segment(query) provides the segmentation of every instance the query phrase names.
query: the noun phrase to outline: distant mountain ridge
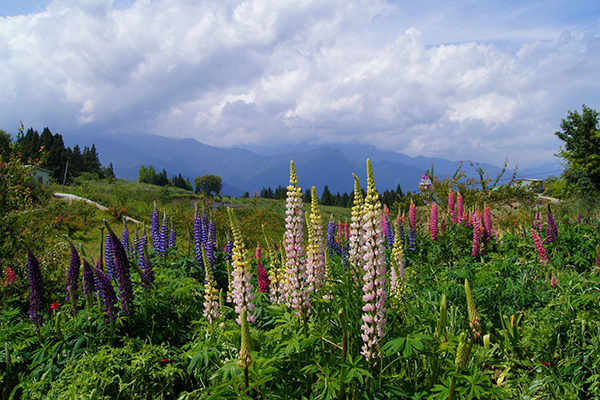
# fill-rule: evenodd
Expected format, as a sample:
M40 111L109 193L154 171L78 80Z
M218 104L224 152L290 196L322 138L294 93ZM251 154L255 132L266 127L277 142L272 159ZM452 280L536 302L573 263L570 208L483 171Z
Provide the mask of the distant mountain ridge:
M84 141L96 144L101 163L105 166L112 162L116 176L125 179L137 180L140 165L153 166L159 173L164 167L169 177L179 174L193 182L195 177L213 173L223 179L222 193L239 197L245 192L259 191L264 187L288 186L290 160L295 162L299 183L303 190L314 186L320 194L326 184L332 193L352 192L354 186L353 172L360 178L362 186L366 188L366 159L371 158L377 188L381 192L387 189L394 190L399 184L404 192L418 190L418 184L426 169L430 169L433 162L436 175L441 178L454 174L461 162L435 158L419 157L413 158L403 154L378 150L372 147L353 145L342 145L333 147L316 147L308 151L288 152L271 156L263 156L241 148L222 148L210 146L193 139L181 139L139 134L64 136L66 142ZM481 164L493 178L502 170L489 164ZM475 176L475 171L467 164L462 166L468 176ZM542 171L557 167L548 165L535 169ZM526 175L526 171L520 171L519 175ZM506 178L513 174L507 171Z

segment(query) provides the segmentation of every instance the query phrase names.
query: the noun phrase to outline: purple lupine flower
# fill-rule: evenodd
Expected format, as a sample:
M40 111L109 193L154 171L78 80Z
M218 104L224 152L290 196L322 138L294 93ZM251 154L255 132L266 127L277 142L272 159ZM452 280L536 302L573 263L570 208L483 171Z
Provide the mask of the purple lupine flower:
M119 240L117 236L112 230L109 224L105 220L105 225L107 228L112 239L115 259L115 266L117 273L117 278L119 285L122 309L124 313L130 317L132 317L134 313L134 302L133 289L131 280L130 269L126 252L122 244Z
M448 193L448 214L450 218L450 221L456 223L455 202L455 196L454 192L450 189Z
M267 272L261 262L262 253L260 245L257 246L255 257L257 261L257 269L258 285L260 293L269 293L269 289L270 281Z
M124 217L123 220L123 229L122 234L121 241L127 253L130 259L133 255L132 247L130 241L129 234L129 230Z
M415 229L411 227L409 231L408 238L408 249L411 251L416 251L416 242L417 236L416 229Z
M211 214L207 224L208 229L206 231L205 241L203 243L212 272L214 273L214 249L216 242L216 228L212 213Z
M554 215L551 209L550 204L548 204L547 224L546 237L546 243L551 243L555 241L557 239L558 235L558 230Z
M209 217L206 213L203 205L202 212L202 242L205 246L205 249L209 239Z
M298 184L294 161L290 162L290 184L287 188L286 213L285 249L288 267L286 294L286 303L296 311L296 315L302 318L308 317L311 307L311 303L308 294L309 287L306 283L306 273L305 250L303 244L304 239L303 227L302 192Z
M79 286L79 277L81 264L81 260L76 248L73 243L69 239L69 242L71 253L70 265L68 270L66 286L66 296L65 298L66 302L71 302L71 311L73 315L77 315L77 305Z
M225 256L227 261L231 262L232 261L233 249L233 241L231 237L228 232L227 236L225 250L226 254Z
M160 232L159 221L160 215L155 201L154 203L154 207L151 218L151 227L152 243L155 253L159 252Z
M30 304L29 313L31 322L36 325L36 332L39 332L39 327L43 325L43 317L41 313L43 308L44 297L44 293L41 270L38 260L30 249L27 250L28 258L28 270L30 294Z
M93 271L90 265L84 259L83 266L83 294L86 295L95 293L96 290Z
M255 322L256 316L249 313L256 307L251 300L254 300L253 285L251 282L251 271L250 266L246 259L246 254L244 249L244 245L238 222L232 210L228 207L228 212L232 230L234 237L233 260L233 269L232 273L233 279L231 296L235 306L235 310L238 315L237 322L241 325L241 315L243 311L248 312L248 322ZM209 267L204 270L210 271Z
M169 238L169 243L168 248L174 248L176 247L176 243L177 235L176 231L174 227L173 221L171 219Z
M542 222L541 215L539 209L537 209L536 214L535 220L532 223L532 227L537 230L541 232L542 226Z
M203 222L196 203L195 207L194 216L194 239L195 255L196 261L198 266L202 268L204 267L202 252L203 240L202 236L203 228Z
M393 247L395 237L395 233L390 221L389 216L384 216L385 220L385 227L384 225L385 231L387 248L390 252L391 251Z
M460 192L457 194L456 207L456 215L457 223L460 224L467 219L464 212L464 201L462 196Z
M333 254L334 250L338 256L341 256L342 252L341 246L339 244L335 239L335 222L332 215L329 221L328 225L326 242L326 246L328 250L330 258L333 258Z
M386 315L386 269L384 237L379 219L381 206L375 184L370 160L367 160L368 189L363 208L363 213L361 233L361 244L364 251L363 277L364 285L362 325L362 338L364 342L361 353L373 366L377 364L377 359L383 356L380 349L380 340L385 337Z
M145 234L145 228L144 226L141 239L138 243L139 263L140 268L143 273L142 280L142 287L148 290L150 289L155 277L152 264L148 255L147 244L147 238Z
M398 215L397 222L397 223L399 230L399 235L401 244L404 245L405 243L405 237L404 220L404 216L402 215Z
M105 251L105 263L108 276L111 281L115 281L117 279L117 275L116 271L114 253L114 244L111 235L107 233L106 235L105 242L104 253Z
M438 239L438 213L437 206L436 202L431 204L430 215L430 231L432 240L435 241Z
M472 253L473 258L480 255L481 249L481 221L478 212L474 212L472 219L473 230Z
M102 266L100 258L96 267L92 267L94 275L99 284L98 291L102 298L104 305L104 310L107 314L107 318L106 322L114 321L117 318L118 308L117 304L118 300L113 286L108 276L101 271Z
M544 244L543 244L542 240L538 231L532 228L531 227L530 232L531 236L534 241L535 246L539 257L540 263L542 266L546 265L549 261Z
M161 257L165 257L167 252L167 248L169 239L169 231L166 210L163 210L163 218L160 230L160 239L158 249Z

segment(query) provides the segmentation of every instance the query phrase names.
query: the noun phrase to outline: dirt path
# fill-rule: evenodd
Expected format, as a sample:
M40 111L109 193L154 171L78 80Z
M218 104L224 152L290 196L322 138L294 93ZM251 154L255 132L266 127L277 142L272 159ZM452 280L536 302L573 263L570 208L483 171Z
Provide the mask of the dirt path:
M95 206L101 210L106 211L108 208L100 204L88 199L78 196L70 194L64 193L54 193L54 197L64 200L66 200L70 202L74 200L83 201L90 204ZM130 221L134 223L140 224L142 222L127 216L125 216L126 221Z

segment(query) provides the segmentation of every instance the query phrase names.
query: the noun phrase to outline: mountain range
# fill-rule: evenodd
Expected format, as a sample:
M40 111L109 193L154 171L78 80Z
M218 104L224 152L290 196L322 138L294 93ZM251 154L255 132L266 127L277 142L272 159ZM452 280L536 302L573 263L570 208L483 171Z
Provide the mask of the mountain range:
M326 184L331 192L351 192L354 187L353 173L359 177L362 186L366 188L366 158L371 159L377 188L381 192L387 189L395 190L399 184L403 191L416 191L422 176L433 164L435 174L440 178L453 175L460 166L460 161L451 161L439 158L429 158L421 156L413 158L400 153L385 151L362 145L337 145L332 147L298 146L298 151L288 151L273 155L260 155L255 152L240 148L222 148L210 146L193 139L181 139L141 134L119 134L115 135L95 135L75 136L63 135L67 145L79 144L89 146L94 142L103 166L112 163L116 176L123 179L137 180L140 165L153 166L158 173L165 169L169 177L179 174L193 182L195 177L210 174L219 175L223 181L222 194L239 197L245 192L251 193L269 187L287 186L289 182L290 160L294 160L300 186L304 189L314 186L320 194ZM536 168L519 171L518 176L544 178L550 174L559 175L562 169L559 163L551 163ZM481 167L494 179L501 170L498 166L481 163ZM468 176L476 176L476 170L467 162L461 167ZM512 175L512 170L506 172L503 180L508 181Z

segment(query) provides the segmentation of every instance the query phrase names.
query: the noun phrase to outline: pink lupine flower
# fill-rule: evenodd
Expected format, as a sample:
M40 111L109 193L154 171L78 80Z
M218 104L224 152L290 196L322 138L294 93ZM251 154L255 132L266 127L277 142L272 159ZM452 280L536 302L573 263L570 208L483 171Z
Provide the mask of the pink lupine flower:
M480 254L481 246L481 221L477 212L475 212L472 219L473 231L473 239L472 256L475 257Z
M345 240L346 242L348 241L350 236L349 225L346 218L344 225Z
M545 265L549 262L549 260L547 256L546 250L539 233L538 231L532 228L531 227L530 232L531 236L534 241L537 253L538 253L540 264L544 266Z
M416 208L414 203L411 199L411 202L409 208L409 220L412 229L416 229Z
M255 256L257 260L257 269L258 285L260 293L269 293L269 289L270 281L267 272L261 262L262 252L259 244L257 247Z
M434 241L438 239L438 214L437 205L436 203L432 203L430 213L430 226L431 236Z
M552 287L556 287L559 283L558 278L556 275L557 274L553 274L551 278L550 283Z
M363 212L360 241L363 255L363 292L363 296L362 337L364 342L361 353L372 365L376 365L378 357L382 357L380 346L380 340L385 336L386 290L386 272L385 249L383 232L380 224L379 217L381 206L375 184L370 160L367 160L368 189L363 208Z
M456 208L456 215L457 223L461 225L462 221L466 220L465 216L464 207L464 201L462 196L459 192L457 195Z
M339 221L338 219L337 228L337 241L340 242L341 242L342 236L343 226L340 219Z
M9 286L17 283L17 277L15 272L10 267L6 267L5 284L7 286Z
M454 193L450 188L448 195L448 213L451 222L456 222L455 205L455 197Z
M296 310L296 314L303 318L307 317L310 312L310 299L308 296L308 285L306 285L306 269L305 252L303 244L304 238L303 228L302 191L298 184L294 161L290 162L290 184L287 188L286 213L285 250L288 261L287 282L286 293L288 306Z

